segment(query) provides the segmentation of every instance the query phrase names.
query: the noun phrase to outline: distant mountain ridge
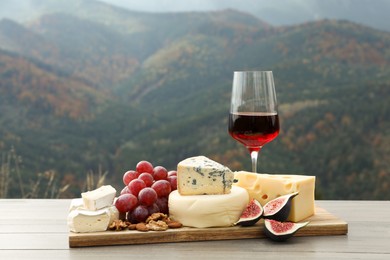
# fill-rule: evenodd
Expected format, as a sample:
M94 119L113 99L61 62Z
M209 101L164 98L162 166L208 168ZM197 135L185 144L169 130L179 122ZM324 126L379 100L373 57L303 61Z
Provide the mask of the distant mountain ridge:
M390 11L390 3L386 0L329 0L325 1L321 0L290 0L278 1L256 0L258 1L246 0L237 1L235 0L213 0L186 2L184 3L180 0L166 0L162 2L158 0L139 1L135 0L116 1L112 0L103 0L97 5L95 1L85 0L74 0L70 1L58 0L54 1L40 0L2 0L0 3L0 19L6 17L17 21L24 22L34 20L44 14L55 12L59 12L78 13L83 12L85 16L94 17L96 13L100 15L103 8L107 11L106 5L110 7L111 12L116 14L116 18L106 20L116 28L123 30L124 20L124 16L118 14L122 14L129 10L137 10L142 12L159 13L172 13L193 11L197 10L202 12L232 8L251 14L276 26L289 26L304 23L310 21L316 21L326 19L347 20L381 30L390 31L389 26L390 22L388 14ZM109 6L114 3L116 6Z
M172 169L182 158L202 154L221 162L234 170L249 169L248 152L229 137L226 129L231 87L232 71L237 70L273 70L279 102L282 131L276 140L265 147L259 157L260 169L266 172L301 173L316 175L318 197L328 199L388 199L389 174L388 170L390 135L389 130L390 34L346 21L325 20L287 27L274 27L250 15L232 10L213 12L199 12L154 14L128 11L92 1L72 1L74 14L56 12L42 15L37 20L22 25L10 20L0 20L0 110L7 113L0 113L0 151L5 152L13 146L21 154L26 178L33 178L33 173L53 169L59 173L63 181L72 180L73 192L79 192L85 172L100 165L109 171L109 180L120 188L121 174L140 160L145 159ZM91 14L80 7L87 4Z

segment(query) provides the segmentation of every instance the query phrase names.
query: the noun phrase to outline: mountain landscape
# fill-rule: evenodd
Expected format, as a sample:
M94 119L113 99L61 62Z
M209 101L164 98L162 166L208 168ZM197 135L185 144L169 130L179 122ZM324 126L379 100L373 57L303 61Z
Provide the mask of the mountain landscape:
M36 9L33 18L24 23L4 18L0 22L0 124L1 182L7 184L7 197L21 197L20 190L33 186L39 176L55 171L57 187L70 186L62 197L75 197L85 188L85 179L88 172L107 172L106 181L120 189L123 173L142 159L174 170L179 161L191 156L204 155L226 165L233 170L250 169L249 155L245 148L230 138L227 132L227 121L233 70L273 70L279 106L281 132L275 140L264 147L259 156L260 172L316 175L317 199L390 199L390 119L390 98L388 89L390 84L390 33L344 20L321 20L290 26L273 26L255 16L232 9L208 12L148 13L131 11L100 2L74 0L51 2Z

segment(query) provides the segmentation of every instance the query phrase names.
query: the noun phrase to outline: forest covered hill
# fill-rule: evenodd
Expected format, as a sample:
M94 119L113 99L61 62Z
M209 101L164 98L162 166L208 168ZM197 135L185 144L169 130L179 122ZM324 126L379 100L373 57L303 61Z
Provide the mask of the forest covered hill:
M390 34L347 21L324 20L292 26L275 27L251 15L233 10L209 12L162 13L156 14L129 11L98 2L76 0L63 7L47 6L32 20L24 24L8 19L0 20L0 151L3 155L2 165L6 164L6 154L13 148L21 159L19 167L26 187L34 183L37 173L52 171L57 173L59 187L69 183L71 187L63 196L71 197L83 190L86 172L100 168L108 172L107 181L120 189L122 173L143 159L173 169L179 161L190 156L205 155L222 163L234 170L250 169L249 153L227 134L227 120L233 70L273 70L280 111L281 131L277 139L265 146L259 157L259 169L263 172L317 175L317 199L390 199L390 127L389 123L390 47ZM8 197L20 197L18 179L9 177Z

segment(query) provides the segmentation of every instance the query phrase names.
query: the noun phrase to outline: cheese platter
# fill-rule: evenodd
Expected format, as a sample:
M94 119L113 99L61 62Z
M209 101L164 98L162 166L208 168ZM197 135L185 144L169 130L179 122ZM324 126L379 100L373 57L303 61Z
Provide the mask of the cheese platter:
M80 247L102 246L127 245L164 243L179 242L205 241L220 240L247 239L258 239L265 238L264 231L264 224L262 219L257 224L249 227L233 226L234 227L198 228L184 227L177 229L169 229L165 231L154 231L142 232L135 230L111 231L88 233L69 233L69 247L73 248ZM315 214L304 221L309 221L309 224L298 231L294 236L322 236L345 235L348 233L348 223L322 208L316 206Z
M69 247L104 246L199 241L268 238L277 241L283 241L294 236L310 236L343 235L348 233L348 224L320 207L316 207L314 198L315 176L272 174L261 174L250 172L233 172L226 167L204 156L195 156L179 162L177 170L168 172L163 166L154 166L148 161L140 161L134 170L127 171L123 176L124 187L118 196L116 189L109 185L102 186L94 190L81 193L81 198L72 199L67 220L69 229Z

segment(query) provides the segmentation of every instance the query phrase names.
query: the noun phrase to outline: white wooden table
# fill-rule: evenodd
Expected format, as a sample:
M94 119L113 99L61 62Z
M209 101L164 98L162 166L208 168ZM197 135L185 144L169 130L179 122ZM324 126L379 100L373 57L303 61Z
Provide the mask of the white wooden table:
M348 234L339 236L295 237L284 243L276 243L266 239L255 239L191 242L97 247L69 248L68 241L68 229L66 222L70 200L22 200L0 199L0 259L133 259L193 259L317 259L390 259L390 201L317 201L317 205L323 208L344 220L348 223Z

